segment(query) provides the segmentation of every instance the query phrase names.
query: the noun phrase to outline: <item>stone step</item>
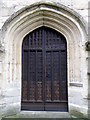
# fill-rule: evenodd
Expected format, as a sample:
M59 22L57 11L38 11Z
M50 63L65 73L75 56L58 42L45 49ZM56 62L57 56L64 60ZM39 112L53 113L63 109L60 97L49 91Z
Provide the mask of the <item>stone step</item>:
M44 112L40 111L32 111L34 112L30 111L32 112L28 111L24 111L20 112L20 113L13 116L9 116L5 118L34 118L32 119L36 118L40 119L38 118L46 118L49 119L49 118L53 119L51 118L55 119L58 118L56 119L61 118L70 118L72 117L68 114L70 113L64 112L48 112L44 111L46 112L42 111Z

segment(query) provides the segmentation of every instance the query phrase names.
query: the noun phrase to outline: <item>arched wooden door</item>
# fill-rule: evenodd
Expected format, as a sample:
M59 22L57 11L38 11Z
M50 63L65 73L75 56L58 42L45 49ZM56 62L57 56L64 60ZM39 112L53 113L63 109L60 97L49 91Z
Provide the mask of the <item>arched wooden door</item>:
M22 46L22 92L21 109L24 110L29 110L34 111L32 110L45 111L68 111L68 103L67 84L67 46L66 41L63 35L52 29L47 27L40 27L27 35L24 39Z

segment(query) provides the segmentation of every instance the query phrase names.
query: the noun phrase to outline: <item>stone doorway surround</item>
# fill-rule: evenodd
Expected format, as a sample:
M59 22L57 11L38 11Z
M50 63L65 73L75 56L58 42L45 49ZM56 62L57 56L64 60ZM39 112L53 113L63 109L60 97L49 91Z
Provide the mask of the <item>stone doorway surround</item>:
M22 77L21 79L22 73L22 62L21 64L22 58L22 42L24 37L29 33L35 29L42 26L46 26L54 29L64 35L67 41L67 53L68 73L68 92L70 88L69 83L71 82L70 81L74 80L78 81L82 81L83 87L81 94L83 95L83 98L88 98L88 74L87 76L88 71L88 67L86 57L87 59L88 54L86 50L85 49L85 44L87 41L87 31L85 23L83 19L74 11L60 4L45 2L39 2L26 7L20 10L11 16L5 23L2 28L1 35L1 46L2 44L4 50L2 50L0 59L2 66L2 70L0 76L2 80L1 85L0 83L1 91L1 97L0 108L3 114L12 114L10 115L17 113L21 111L21 85ZM68 100L69 112L73 111L72 110L72 109L76 110L77 106L75 106L73 102L71 105L70 93L71 94L69 91L68 97L69 101ZM83 111L83 113L87 114L88 108L88 103ZM80 106L81 111L83 108L83 106Z

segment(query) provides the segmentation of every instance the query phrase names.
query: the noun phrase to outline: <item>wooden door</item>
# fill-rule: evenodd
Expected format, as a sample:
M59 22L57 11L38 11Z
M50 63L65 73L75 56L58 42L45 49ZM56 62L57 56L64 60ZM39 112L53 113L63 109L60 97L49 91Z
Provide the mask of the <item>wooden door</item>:
M67 46L66 41L63 35L52 29L47 27L41 27L33 31L26 36L23 41L22 48L22 92L21 109L23 110L27 110L48 111L68 111L68 102L67 83Z

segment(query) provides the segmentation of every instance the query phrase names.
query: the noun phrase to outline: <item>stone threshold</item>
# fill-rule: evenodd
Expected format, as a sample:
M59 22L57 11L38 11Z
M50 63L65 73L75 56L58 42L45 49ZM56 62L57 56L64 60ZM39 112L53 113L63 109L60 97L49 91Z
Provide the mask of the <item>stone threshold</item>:
M71 117L68 112L58 112L44 111L21 111L21 112L13 116L9 116L6 118L71 118Z

